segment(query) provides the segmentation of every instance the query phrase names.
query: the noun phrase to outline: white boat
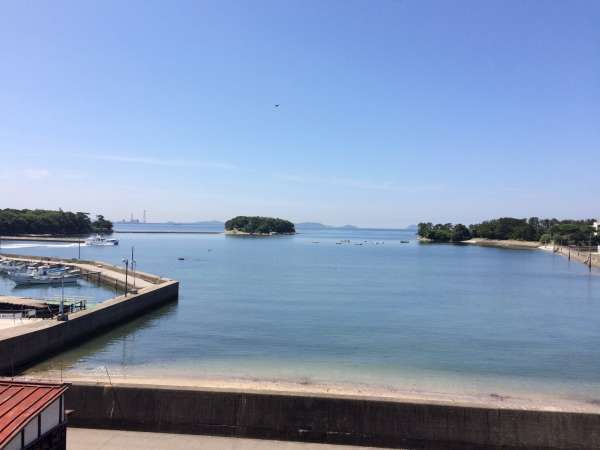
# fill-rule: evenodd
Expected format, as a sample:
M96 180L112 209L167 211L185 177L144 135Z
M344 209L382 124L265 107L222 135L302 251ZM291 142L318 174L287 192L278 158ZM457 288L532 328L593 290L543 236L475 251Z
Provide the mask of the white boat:
M1 261L0 262L0 273L3 272L9 273L10 272L22 270L26 267L26 263L9 260L3 260Z
M71 283L75 283L79 278L79 274L41 275L30 276L15 274L10 276L11 280L13 281L18 285L37 285L41 284L50 285L59 285Z
M79 271L70 271L63 267L57 267L41 266L37 267L31 266L24 271L10 272L8 275L10 279L18 285L37 284L54 284L73 283L78 279L80 275Z
M103 236L103 235L98 234L85 240L86 244L86 245L93 246L115 246L119 244L119 241L116 239L108 239Z

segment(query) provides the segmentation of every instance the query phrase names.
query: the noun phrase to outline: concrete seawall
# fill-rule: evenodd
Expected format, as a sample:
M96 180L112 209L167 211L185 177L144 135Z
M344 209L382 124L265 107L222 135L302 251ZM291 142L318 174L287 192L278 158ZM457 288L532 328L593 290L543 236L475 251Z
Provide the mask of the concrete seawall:
M12 375L17 373L20 369L46 358L55 353L60 352L120 323L138 317L145 312L168 302L177 300L179 285L178 281L162 279L145 274L143 274L156 280L157 285L140 279L140 286L137 293L119 296L101 303L94 308L70 314L68 321L61 322L54 319L45 320L0 331L0 375ZM113 271L105 264L101 274L103 281L112 285L116 283L124 286L123 275L117 271Z
M560 449L565 450L600 449L600 415L596 414L485 408L438 404L412 403L371 398L320 396L213 390L178 387L140 386L123 384L105 385L76 382L66 394L66 408L76 410L70 419L70 426L81 427L233 436L341 444L453 450L462 449Z

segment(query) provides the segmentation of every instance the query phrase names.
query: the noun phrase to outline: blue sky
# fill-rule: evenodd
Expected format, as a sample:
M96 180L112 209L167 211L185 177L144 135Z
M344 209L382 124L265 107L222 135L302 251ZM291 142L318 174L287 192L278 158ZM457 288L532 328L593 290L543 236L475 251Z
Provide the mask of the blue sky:
M3 2L0 26L0 207L57 208L102 212L114 220L147 210L152 221L225 219L238 214L276 215L294 220L369 226L398 227L424 220L468 223L495 216L600 217L600 1L383 1L258 1L113 1L73 1Z

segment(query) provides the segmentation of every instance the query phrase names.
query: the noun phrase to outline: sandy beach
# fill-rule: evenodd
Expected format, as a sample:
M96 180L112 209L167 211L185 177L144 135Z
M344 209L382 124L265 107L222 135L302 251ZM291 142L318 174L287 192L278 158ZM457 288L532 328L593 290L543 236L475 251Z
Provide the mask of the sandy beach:
M483 246L516 249L536 249L540 248L542 244L537 241L506 240L496 240L481 238L474 238L467 240L462 243Z
M546 396L541 394L521 395L507 395L495 393L460 393L432 392L411 388L402 389L393 387L354 383L297 382L271 379L212 377L164 377L156 374L146 377L116 375L99 368L95 374L61 373L57 371L24 375L16 378L24 380L44 380L106 384L114 383L140 385L151 385L165 387L183 387L213 390L255 392L294 395L336 396L382 400L477 407L550 411L600 413L600 403L593 400L580 400Z

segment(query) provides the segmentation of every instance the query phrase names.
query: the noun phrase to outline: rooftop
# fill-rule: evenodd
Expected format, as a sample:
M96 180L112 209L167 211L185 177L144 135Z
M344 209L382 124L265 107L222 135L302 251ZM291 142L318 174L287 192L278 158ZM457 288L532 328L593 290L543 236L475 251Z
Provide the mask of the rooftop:
M21 382L5 380L0 380L0 449L6 444L33 418L64 393L68 389L68 384L50 383L39 383Z

